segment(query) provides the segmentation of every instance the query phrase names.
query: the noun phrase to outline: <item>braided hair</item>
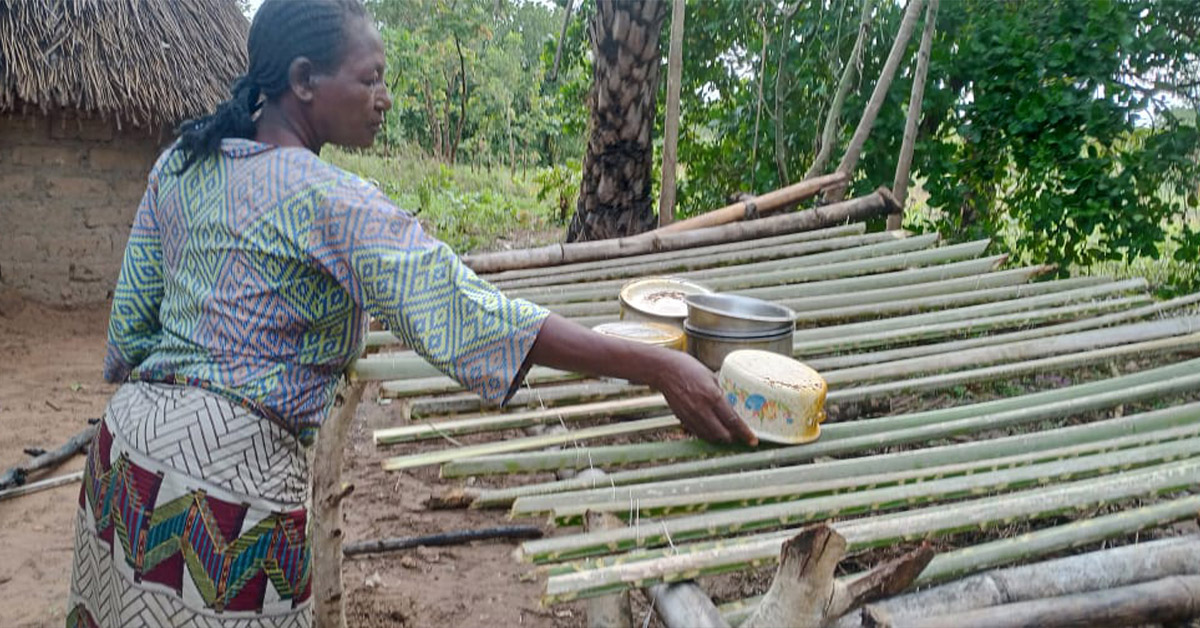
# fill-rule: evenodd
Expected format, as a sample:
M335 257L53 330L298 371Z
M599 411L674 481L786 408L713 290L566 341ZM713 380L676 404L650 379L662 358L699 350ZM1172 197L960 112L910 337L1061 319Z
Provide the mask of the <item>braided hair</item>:
M273 100L289 89L289 72L292 61L299 57L308 58L317 72L333 71L341 60L345 27L349 18L366 16L361 0L266 0L257 12L250 29L248 40L249 66L247 72L233 83L230 99L220 103L213 114L184 122L179 129L180 137L177 147L185 155L180 174L198 161L219 151L221 140L225 138L253 138L256 131L254 117L261 108L263 99Z

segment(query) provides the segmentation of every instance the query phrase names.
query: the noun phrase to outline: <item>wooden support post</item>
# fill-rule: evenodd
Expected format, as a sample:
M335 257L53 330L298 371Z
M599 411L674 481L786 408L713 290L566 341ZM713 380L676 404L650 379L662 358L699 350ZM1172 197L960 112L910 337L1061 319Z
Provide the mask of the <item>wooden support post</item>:
M342 580L342 528L341 503L353 490L353 485L342 485L342 474L344 450L357 407L361 401L364 384L354 380L342 390L334 409L321 428L314 452L312 509L313 523L313 590L315 594L314 625L320 628L341 628L346 626Z
M588 599L585 603L588 628L632 628L633 624L628 591L625 590L612 595ZM589 531L597 531L609 529L623 528L626 524L610 513L588 513L585 517L585 529Z
M730 628L728 624L717 609L708 595L695 582L681 582L677 583L654 585L647 590L660 619L669 628Z
M929 4L926 10L925 22L912 85L902 145L892 189L893 194L901 205L900 211L889 215L887 221L887 230L896 230L901 228L903 221L903 207L906 201L912 160L917 132L922 106L924 89L926 80L939 0L928 0Z
M924 0L910 0L905 12L895 40L867 105L864 110L854 134L836 171L850 176L855 169L862 150L885 99L886 95L914 29L917 18L924 4ZM846 187L840 186L826 191L824 198L826 202L840 201L845 197Z
M665 118L664 122L663 163L659 204L659 228L674 222L676 198L676 180L678 133L680 122L680 100L683 38L685 14L685 0L673 0L673 9L671 19Z
M783 544L778 569L772 585L753 615L743 624L741 628L766 628L782 626L793 628L821 628L831 624L844 614L874 599L896 594L908 587L933 557L933 551L926 545L895 560L881 565L849 583L842 583L835 578L835 571L846 550L846 539L826 524L807 527Z

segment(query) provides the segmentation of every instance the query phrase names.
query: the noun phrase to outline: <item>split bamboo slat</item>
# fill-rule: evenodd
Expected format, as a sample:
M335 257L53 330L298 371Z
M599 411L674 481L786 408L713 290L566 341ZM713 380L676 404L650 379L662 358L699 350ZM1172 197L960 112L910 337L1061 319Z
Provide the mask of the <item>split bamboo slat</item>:
M1056 269L1049 266L1005 268L1006 255L984 256L990 241L943 244L935 234L871 233L860 223L796 232L804 220L787 215L713 229L473 258L486 278L513 297L528 298L584 325L618 319L617 291L629 279L653 275L679 276L719 290L775 301L798 312L793 355L819 370L830 386L826 401L836 416L852 416L891 397L940 393L942 407L823 425L821 439L805 445L748 447L642 436L679 430L663 398L643 387L535 366L505 411L490 410L385 332L369 333L368 344L392 351L362 358L353 367L357 379L382 381L380 395L394 398L418 422L375 431L376 445L398 448L383 466L390 471L438 464L445 478L507 474L517 480L502 487L468 491L472 508L510 508L513 517L549 517L556 526L578 526L590 512L614 515L629 527L556 535L523 544L517 554L548 578L543 602L556 603L776 563L782 543L805 524L830 520L853 551L933 537L975 533L965 546L936 556L917 581L931 584L1197 515L1200 499L1177 490L1200 485L1200 343L1200 293L1157 302L1144 279L1042 278ZM1024 392L974 404L955 401L964 386L1018 381ZM521 474L602 468L608 473L530 484ZM721 607L725 619L735 626L754 612L757 597ZM1034 532L999 539L991 530L1019 521L1034 522ZM566 431L513 438L512 430L545 424L565 425ZM1071 520L1046 527L1048 518L1064 514ZM848 203L880 204L872 195ZM1115 504L1118 510L1099 514L1097 507Z

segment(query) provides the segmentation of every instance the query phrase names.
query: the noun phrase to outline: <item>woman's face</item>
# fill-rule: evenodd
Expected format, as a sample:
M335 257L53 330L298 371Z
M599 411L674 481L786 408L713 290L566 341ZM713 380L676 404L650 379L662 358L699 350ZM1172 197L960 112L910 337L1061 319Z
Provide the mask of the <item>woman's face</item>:
M366 19L353 19L347 24L342 63L332 73L315 76L312 89L311 120L323 143L354 147L369 147L383 124L384 115L391 107L393 102L384 80L385 54L382 40L377 30Z

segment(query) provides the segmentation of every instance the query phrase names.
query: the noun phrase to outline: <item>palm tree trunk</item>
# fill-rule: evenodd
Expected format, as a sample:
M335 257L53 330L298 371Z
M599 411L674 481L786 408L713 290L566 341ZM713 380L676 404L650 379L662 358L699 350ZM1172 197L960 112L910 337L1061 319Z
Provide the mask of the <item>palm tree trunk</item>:
M655 221L651 190L653 162L653 133L660 58L659 39L667 8L662 0L598 0L598 7L589 29L594 55L592 88L589 95L590 121L590 138L585 155L579 201L567 235L568 242L613 238L641 233L654 228Z

